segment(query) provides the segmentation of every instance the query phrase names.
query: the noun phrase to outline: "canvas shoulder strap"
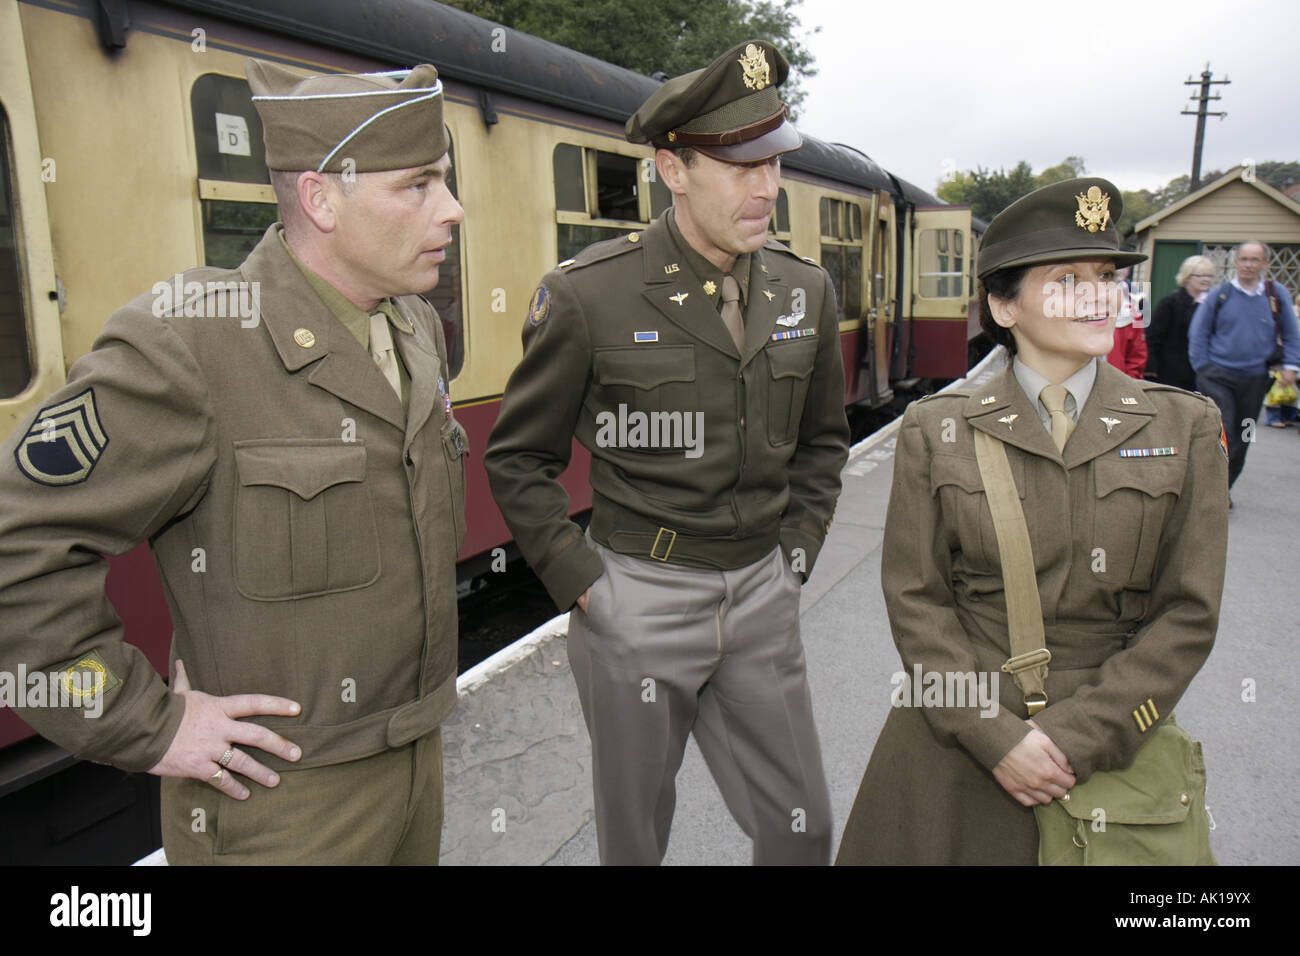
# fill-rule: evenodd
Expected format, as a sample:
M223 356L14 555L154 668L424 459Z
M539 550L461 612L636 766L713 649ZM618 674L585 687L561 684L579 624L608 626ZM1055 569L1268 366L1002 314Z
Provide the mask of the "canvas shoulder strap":
M1046 649L1042 612L1030 540L1023 510L1002 442L977 429L974 434L976 456L992 517L998 543L1007 609L1011 656L1000 668L1012 676L1023 693L1028 713L1032 717L1048 703L1043 687L1052 654Z

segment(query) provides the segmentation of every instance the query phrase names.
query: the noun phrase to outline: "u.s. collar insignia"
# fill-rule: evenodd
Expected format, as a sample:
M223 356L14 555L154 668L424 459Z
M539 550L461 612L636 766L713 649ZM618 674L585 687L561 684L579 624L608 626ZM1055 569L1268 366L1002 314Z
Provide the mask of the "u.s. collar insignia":
M751 43L746 46L744 53L738 61L742 69L742 78L746 87L753 90L761 90L770 85L770 68L763 50Z
M1120 420L1104 416L1101 416L1099 420L1106 426L1107 434L1110 433L1114 426L1120 424Z
M1139 404L1137 399L1133 397L1125 396L1120 399L1121 404L1128 406L1135 406Z
M982 405L986 405L993 404L996 400L996 395L991 395L981 398L980 403Z
M1075 197L1078 203L1078 210L1075 214L1076 225L1093 233L1105 229L1110 220L1109 205L1110 196L1094 185L1089 187L1085 194L1081 193Z
M684 301L690 294L682 291L677 294L669 297L669 299L676 302L679 306L683 305Z
M45 408L38 413L27 434L14 451L19 470L30 479L42 485L61 486L83 482L89 477L109 441L97 411L93 388L89 388L72 398Z
M539 285L530 303L527 320L530 325L536 327L541 325L547 320L549 311L549 290L543 285Z
M779 316L776 320L777 324L788 327L792 327L798 325L805 316L805 312L798 312L792 314Z

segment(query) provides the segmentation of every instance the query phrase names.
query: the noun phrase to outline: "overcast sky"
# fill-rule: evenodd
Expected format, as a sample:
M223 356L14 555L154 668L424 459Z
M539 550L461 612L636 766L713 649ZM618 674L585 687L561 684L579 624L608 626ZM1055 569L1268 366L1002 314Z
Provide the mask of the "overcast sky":
M806 38L820 74L804 81L808 93L798 126L818 138L855 146L890 171L932 192L945 169L1011 168L1023 158L1038 172L1074 154L1084 157L1089 173L1112 179L1121 189L1159 188L1178 175L1190 174L1196 118L1179 115L1199 89L1182 85L1190 73L1197 81L1208 60L1215 79L1230 78L1230 85L1211 88L1223 98L1209 106L1229 116L1207 120L1202 170L1227 169L1244 159L1300 161L1300 6L1293 0L1253 0L1239 5L1205 0L1108 0L1063 4L1050 0L886 0L803 0L803 27L823 26Z

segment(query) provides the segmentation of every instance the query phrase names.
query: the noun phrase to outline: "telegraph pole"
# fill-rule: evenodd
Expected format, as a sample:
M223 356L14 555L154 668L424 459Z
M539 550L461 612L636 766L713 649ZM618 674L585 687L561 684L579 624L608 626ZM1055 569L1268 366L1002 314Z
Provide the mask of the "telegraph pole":
M1219 100L1222 96L1209 94L1211 85L1226 85L1230 83L1230 79L1213 80L1208 61L1199 81L1193 80L1190 74L1184 85L1200 86L1199 95L1193 98L1199 103L1196 111L1183 110L1181 115L1196 115L1197 119L1190 191L1199 189L1205 124L1206 116L1226 117L1227 112L1207 112L1207 106L1210 100Z

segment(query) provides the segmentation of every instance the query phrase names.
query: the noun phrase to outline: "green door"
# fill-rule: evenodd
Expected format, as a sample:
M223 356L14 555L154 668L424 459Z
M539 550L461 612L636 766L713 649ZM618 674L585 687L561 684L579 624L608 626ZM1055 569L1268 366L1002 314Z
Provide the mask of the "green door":
M1156 240L1151 270L1152 292L1151 304L1142 310L1148 314L1161 299L1178 288L1176 278L1178 269L1186 258L1200 253L1200 243L1195 241L1180 241Z

